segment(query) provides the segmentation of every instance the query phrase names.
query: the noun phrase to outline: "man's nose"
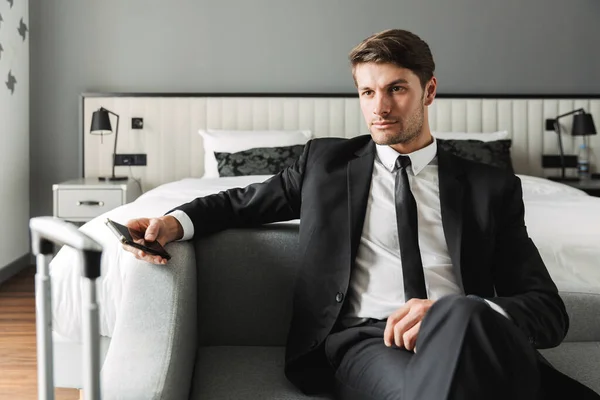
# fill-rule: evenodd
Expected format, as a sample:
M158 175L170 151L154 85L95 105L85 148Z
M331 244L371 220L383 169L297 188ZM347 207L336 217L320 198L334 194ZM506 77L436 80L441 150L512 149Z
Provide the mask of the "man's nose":
M376 95L375 98L373 112L375 115L384 116L388 115L390 112L390 108L391 108L389 100L387 99L385 95Z

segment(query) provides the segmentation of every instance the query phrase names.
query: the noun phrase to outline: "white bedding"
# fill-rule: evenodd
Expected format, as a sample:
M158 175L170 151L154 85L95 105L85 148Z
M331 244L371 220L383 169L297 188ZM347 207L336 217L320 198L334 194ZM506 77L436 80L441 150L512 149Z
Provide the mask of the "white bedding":
M525 219L529 234L537 246L552 277L560 290L600 293L600 198L594 198L577 189L541 178L519 175L523 185L523 195L526 211ZM109 217L117 222L124 223L133 218L159 216L179 205L197 197L215 193L233 187L243 187L251 183L265 180L269 176L248 176L208 179L186 179L162 185L142 195L135 201L112 210L83 225L80 229L101 243L104 248L102 260L102 275L98 282L98 299L100 303L100 333L105 336L111 336L113 331L127 269L120 268L122 258L134 256L122 249L120 244L104 224L105 217ZM81 322L81 290L80 267L75 253L69 248L62 248L51 263L52 289L53 328L58 334L79 341Z

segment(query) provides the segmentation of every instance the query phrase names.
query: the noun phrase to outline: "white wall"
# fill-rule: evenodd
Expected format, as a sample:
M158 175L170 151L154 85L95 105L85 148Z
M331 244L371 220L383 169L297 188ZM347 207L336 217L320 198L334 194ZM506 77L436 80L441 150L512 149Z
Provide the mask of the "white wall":
M29 33L29 18L28 1L15 1L11 3L7 1L0 1L0 158L0 277L3 269L21 258L29 252L28 220L30 203L29 194ZM9 76L9 71L15 80L14 85ZM25 26L21 28L21 20Z

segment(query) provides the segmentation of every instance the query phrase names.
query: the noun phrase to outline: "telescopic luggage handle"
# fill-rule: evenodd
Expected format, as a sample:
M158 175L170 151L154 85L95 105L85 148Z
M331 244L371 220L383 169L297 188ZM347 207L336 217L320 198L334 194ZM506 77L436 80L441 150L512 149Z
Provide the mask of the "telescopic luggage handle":
M100 276L102 246L97 242L82 232L74 225L54 217L36 217L30 219L30 228L32 235L32 250L36 258L37 269L35 278L36 282L36 319L38 374L38 398L45 400L54 400L54 394L52 326L51 286L48 266L53 255L53 244L64 245L71 247L79 252L84 280L83 337L84 396L85 400L100 400L99 325L98 306L96 300L95 279Z

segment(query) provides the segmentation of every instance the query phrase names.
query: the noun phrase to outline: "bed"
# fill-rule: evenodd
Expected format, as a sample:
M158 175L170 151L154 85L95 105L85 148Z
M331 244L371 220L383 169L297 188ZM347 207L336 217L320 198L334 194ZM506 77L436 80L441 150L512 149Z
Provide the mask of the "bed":
M600 198L592 197L577 189L541 178L518 174L522 182L526 212L525 218L529 233L538 248L554 281L561 290L600 293L600 269L597 264L600 259ZM100 334L111 337L121 300L123 282L128 271L120 268L123 257L133 257L130 253L123 251L119 243L103 223L107 217L123 224L132 218L162 215L177 205L190 201L197 197L215 193L233 187L243 187L251 183L266 180L269 176L252 175L220 178L188 178L162 185L145 193L135 201L112 210L83 225L80 229L100 242L105 248L102 263L102 276L99 281L99 301L103 306L100 311ZM80 296L78 260L70 249L62 249L52 261L53 289L53 330L66 338L80 340L81 304L77 300Z
M264 180L271 174L257 172L256 168L248 170L241 176L223 177L228 163L221 165L215 153L241 153L252 147L290 147L314 137L332 136L351 137L364 131L357 100L351 95L274 97L270 96L145 96L89 94L82 96L81 108L82 172L84 176L101 175L110 168L111 142L106 136L103 143L87 134L92 111L102 106L121 113L121 117L144 116L146 128L142 134L126 129L119 137L119 153L146 152L150 164L140 172L117 166L116 175L131 174L141 178L145 193L135 201L112 210L83 225L80 229L99 241L105 249L102 261L102 276L98 282L102 355L106 354L118 315L128 270L120 267L133 255L124 251L103 223L106 217L122 223L137 217L159 216L178 205L198 197ZM541 153L554 151L554 141L545 139L543 119L569 108L584 107L600 117L600 100L539 98L530 99L449 97L441 99L429 118L440 141L463 140L482 139L487 149L509 139L511 146L487 152L487 157L497 161L499 150L522 182L528 230L560 291L600 294L600 198L590 197L582 191L542 178ZM78 261L73 252L66 248L60 250L51 264L54 338L56 347L56 385L60 387L82 387L79 373L81 311L79 299L81 294ZM211 142L210 133L237 132L245 131L250 137L258 131L268 135L248 142L243 146L232 146L232 139L222 146ZM289 132L294 132L295 139L281 140ZM567 142L567 151L576 144Z

